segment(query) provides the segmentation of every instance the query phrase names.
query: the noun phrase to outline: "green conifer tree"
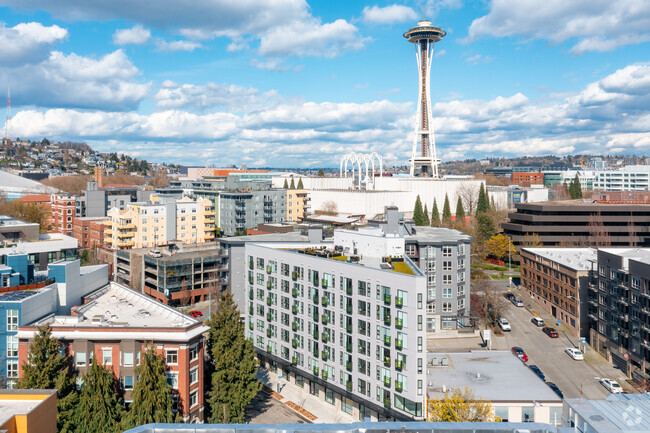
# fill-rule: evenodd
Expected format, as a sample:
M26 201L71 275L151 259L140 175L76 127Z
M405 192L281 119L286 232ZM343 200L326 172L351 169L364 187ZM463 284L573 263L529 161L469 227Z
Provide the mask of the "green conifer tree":
M321 167L318 171L318 177L324 177L324 171Z
M244 407L254 398L261 388L261 384L255 378L258 369L258 365L251 342L245 338L244 324L240 319L240 314L229 290L219 294L214 315L206 324L210 327L209 334L209 342L214 370L208 402L211 410L209 421L213 423L242 423L244 419Z
M76 433L96 433L121 432L120 424L124 411L122 400L119 395L120 389L111 370L97 364L96 359L93 358L88 372L84 377L84 384L80 394L79 402L76 408L75 415Z
M290 185L290 189L295 189L295 184L293 176L291 179Z
M303 186L302 177L301 179L300 177L297 185L297 189L304 189L304 184Z
M448 228L452 226L452 216L450 208L449 198L448 197L446 193L443 207L442 218L441 223L443 227L448 227Z
M22 364L23 373L15 388L26 389L57 389L57 431L63 433L73 432L75 427L74 422L74 410L79 397L75 387L76 375L71 365L71 358L60 353L61 342L53 337L48 323L38 329L29 348L26 362Z
M464 227L466 222L465 217L465 212L462 201L461 197L458 197L455 215L455 227L458 228Z
M287 179L285 178L283 187L284 189L288 189L289 187L289 185Z
M423 212L424 222L424 224L422 225L429 226L430 224L430 220L427 205L425 204Z
M580 199L583 197L581 184L577 172L576 174L573 183L574 184L573 189L574 187L574 197L571 198Z
M137 378L132 394L133 401L128 412L124 418L123 429L133 428L140 425L150 423L170 423L176 421L172 408L172 401L171 392L166 379L166 366L163 357L157 354L154 345L150 344L145 349L140 364L135 371Z
M481 183L478 196L476 212L477 215L481 213L487 212L489 209L489 200L485 189L483 183Z
M416 226L420 226L424 225L425 220L424 218L422 205L421 200L419 194L416 198L413 215L413 220Z
M431 226L438 227L442 226L441 225L440 215L435 197L434 199L433 207L432 211L431 218L430 222Z
M477 241L482 244L496 234L496 229L494 221L492 217L489 213L486 212L476 215L476 221L478 226Z

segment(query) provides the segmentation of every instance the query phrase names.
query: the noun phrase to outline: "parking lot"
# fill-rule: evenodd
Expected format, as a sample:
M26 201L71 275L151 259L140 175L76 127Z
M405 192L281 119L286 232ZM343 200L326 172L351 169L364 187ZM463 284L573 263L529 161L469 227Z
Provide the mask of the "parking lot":
M543 371L547 381L555 383L567 398L581 397L581 382L583 397L591 399L602 399L608 396L609 392L594 378L608 378L618 380L621 385L625 386L625 379L620 370L616 369L588 346L584 361L575 361L563 351L568 347L578 347L578 338L554 326L553 317L544 313L530 300L519 295L517 291L512 291L519 297L524 300L526 307L516 307L509 303L504 315L511 323L512 331L504 333L504 336L495 337L493 348L509 348L515 345L523 348L529 357L528 364L535 364ZM544 319L547 324L556 328L559 334L559 338L551 338L542 332L541 328L530 322L533 315L529 309Z

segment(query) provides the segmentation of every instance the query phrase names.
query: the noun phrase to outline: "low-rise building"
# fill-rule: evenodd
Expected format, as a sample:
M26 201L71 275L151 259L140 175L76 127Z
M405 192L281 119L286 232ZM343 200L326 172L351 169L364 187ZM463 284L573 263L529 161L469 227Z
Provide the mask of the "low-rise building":
M442 398L446 391L453 389L470 389L477 398L490 401L495 414L504 422L530 422L559 425L563 425L562 414L563 406L562 399L522 362L508 351L482 351L463 353L428 353L427 359L428 398Z
M79 248L90 249L104 245L104 230L106 226L105 222L109 219L105 217L98 218L88 217L78 217L73 220L73 226L72 235L78 242Z
M384 232L379 228L361 228L357 231L335 230L332 242L315 238L313 242L245 243L246 283L248 290L246 314L247 337L251 340L261 361L272 377L276 368L280 367L287 386L300 387L308 386L311 394L316 395L357 419L388 420L424 419L426 388L426 275L405 255L405 237Z
M593 184L593 188L608 191L648 191L650 188L650 166L642 165L632 165L623 167L617 170L606 170L597 172Z
M287 196L284 189L268 189L270 190L230 191L222 191L219 195L219 227L222 233L228 236L244 233L246 229L256 228L260 223L272 223L285 221L287 217Z
M72 222L76 215L76 197L68 194L52 194L51 197L52 219L52 227L53 231L70 236L72 235Z
M535 184L540 185L544 184L544 173L538 172L512 172L511 179L514 184L518 184L526 186L535 185Z
M563 417L566 421L565 426L572 428L568 431L579 433L619 433L646 432L650 431L650 419L647 415L650 411L650 394L637 394L619 393L608 396L605 400L565 399Z
M72 357L75 368L82 374L87 372L93 358L112 370L124 390L124 398L127 403L132 400L132 392L138 380L137 369L148 344L153 344L157 353L165 358L167 382L172 391L174 410L179 412L185 422L201 422L203 418L204 393L203 384L204 334L209 329L200 322L154 300L117 283L112 282L97 290L84 296L82 302L62 313L52 314L20 327L17 333L20 365L27 362L28 348L39 327L47 323L51 328L53 337L60 340L67 354Z
M78 256L78 244L76 239L72 237L58 233L39 234L36 239L31 241L5 242L4 247L0 248L0 256L16 254L27 254L29 259L34 264L34 271L47 271L49 264L61 260L75 260Z
M520 252L521 258L521 289L540 306L568 329L576 336L585 338L589 337L588 298L588 292L590 273L595 267L597 256L596 250L592 248L522 248Z
M0 215L0 240L5 246L7 243L26 242L37 241L39 238L39 223L29 223L4 215Z
M6 390L4 389L0 391L0 431L14 433L57 433L57 390L38 390L34 389Z
M308 194L307 190L301 189L286 189L286 206L287 210L286 221L293 222L300 222L306 217L310 207Z

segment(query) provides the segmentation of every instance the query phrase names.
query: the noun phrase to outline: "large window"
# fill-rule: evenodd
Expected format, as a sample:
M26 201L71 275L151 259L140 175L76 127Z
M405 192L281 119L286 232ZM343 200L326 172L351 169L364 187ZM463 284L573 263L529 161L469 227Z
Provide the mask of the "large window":
M15 335L13 336L7 336L7 357L18 357L18 339Z
M169 386L173 389L177 389L178 387L178 373L176 372L166 372L166 379L168 386Z
M525 406L521 408L522 412L522 421L525 422L534 422L534 407L530 406Z
M169 349L171 350L166 350L166 364L170 365L171 364L177 364L178 362L178 350L176 349Z
M198 391L194 391L190 393L190 409L198 404Z
M508 422L509 418L509 408L507 407L494 407L495 417L499 417L501 422Z
M7 377L10 378L18 378L18 370L19 364L18 360L8 360L7 363Z
M86 353L84 352L77 352L76 355L76 365L79 366L86 366Z
M110 365L112 364L112 348L103 348L102 351L102 360L103 364Z
M199 345L195 344L191 346L190 345L189 353L190 361L194 361L194 360L198 359L198 346Z
M132 390L133 388L133 376L124 376L123 379L123 385L125 390Z
M18 310L14 309L11 309L6 311L7 319L7 331L17 331L18 329Z
M190 384L193 384L198 382L198 367L197 367L190 369Z
M133 352L124 352L123 355L123 366L129 367L133 366L134 359Z

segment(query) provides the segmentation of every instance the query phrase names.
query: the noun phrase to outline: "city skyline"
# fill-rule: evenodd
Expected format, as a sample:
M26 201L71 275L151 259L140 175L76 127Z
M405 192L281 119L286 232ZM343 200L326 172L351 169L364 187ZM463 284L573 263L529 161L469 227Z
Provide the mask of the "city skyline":
M418 81L413 61L413 48L401 35L425 16L449 34L437 45L431 73L431 99L438 155L443 161L462 158L571 153L635 154L650 146L648 100L650 69L647 56L650 34L643 24L650 16L650 6L635 2L510 2L499 0L475 5L460 1L351 4L286 0L273 3L252 1L234 6L225 1L186 4L163 1L153 4L119 1L103 7L96 0L73 6L64 1L0 0L0 56L0 94L12 87L11 137L86 141L98 151L123 153L153 161L196 164L321 167L338 165L338 158L349 151L381 153L391 165L407 163L411 150Z

